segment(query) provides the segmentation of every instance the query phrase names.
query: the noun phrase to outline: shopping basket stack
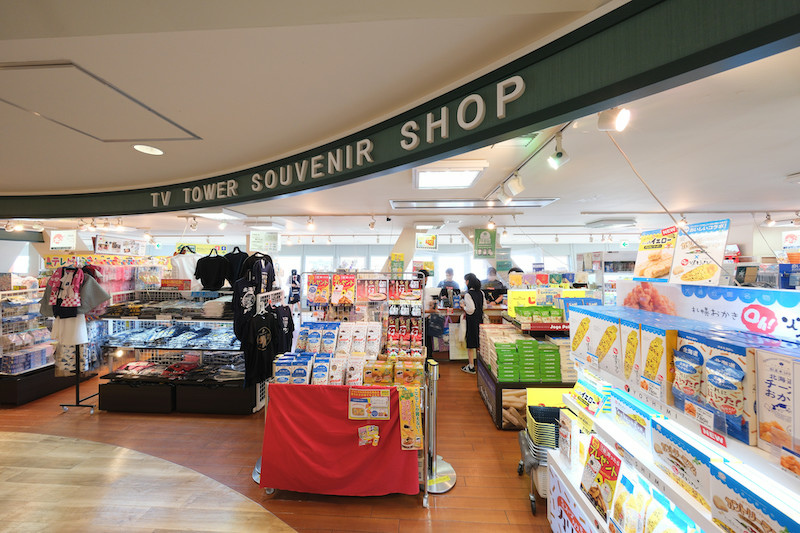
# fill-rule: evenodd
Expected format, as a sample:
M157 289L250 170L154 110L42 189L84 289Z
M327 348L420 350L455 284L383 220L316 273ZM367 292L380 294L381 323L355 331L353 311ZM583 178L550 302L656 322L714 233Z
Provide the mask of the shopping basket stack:
M522 459L519 464L518 471L520 475L525 471L530 472L532 485L530 497L532 512L535 512L536 508L534 491L537 491L541 498L546 498L548 484L547 455L548 451L558 448L560 411L560 407L528 406L529 413L527 430L520 431L519 437Z

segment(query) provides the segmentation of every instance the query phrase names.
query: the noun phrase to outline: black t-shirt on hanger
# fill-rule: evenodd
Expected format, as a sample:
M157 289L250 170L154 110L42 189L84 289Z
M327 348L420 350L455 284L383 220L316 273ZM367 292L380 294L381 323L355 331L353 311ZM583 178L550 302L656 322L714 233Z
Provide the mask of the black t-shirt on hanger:
M240 250L238 246L224 256L228 261L228 270L226 274L226 277L232 287L237 279L241 277L240 271L245 260L249 257L247 253Z
M198 260L195 271L195 278L201 280L203 289L217 291L224 285L228 271L229 265L228 260L223 256L219 256L215 249L207 256L203 257Z

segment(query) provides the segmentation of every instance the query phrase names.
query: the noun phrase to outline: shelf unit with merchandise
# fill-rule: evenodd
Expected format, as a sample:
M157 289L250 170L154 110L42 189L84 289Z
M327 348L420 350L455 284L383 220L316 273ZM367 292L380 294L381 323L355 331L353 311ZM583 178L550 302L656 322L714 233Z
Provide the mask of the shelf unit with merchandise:
M233 333L233 320L204 317L203 304L226 295L216 291L137 290L114 294L114 303L103 316L109 332L103 344L110 371L100 378L108 381L100 385L100 409L111 411L156 412L190 412L220 414L249 414L263 408L266 395L264 382L244 387L244 358L239 341ZM127 355L132 361L116 369L112 368L113 362Z
M577 311L572 332L573 357L579 364L579 382L574 393L564 394L564 403L581 421L579 433L595 435L606 446L620 455L623 467L652 491L662 495L704 532L751 531L744 523L758 524L759 530L800 531L800 515L796 511L800 496L800 478L789 462L784 464L780 450L767 451L757 447L746 431L740 434L734 429L727 435L724 428L735 411L717 415L704 403L711 395L711 387L725 387L725 380L735 383L745 375L736 373L737 364L745 366L756 382L767 377L757 377L758 346L789 346L780 340L740 333L682 318L617 308L592 307ZM565 465L555 462L579 507L592 507L591 503L576 484L574 470L583 470L580 464ZM675 383L693 399L680 406L664 387L676 391L669 379L662 387L646 376L669 375L676 371L680 374ZM715 372L713 364L717 359L729 362L720 377L711 374L700 400L694 400L695 390L687 387L706 372ZM742 381L738 388L729 387L735 401L740 390L743 413L755 406L757 401L748 390L748 381ZM591 354L601 352L598 342L610 332L620 332L619 343L603 353L598 364ZM697 351L704 356L697 365L673 363L673 349L677 363L679 354ZM743 521L733 516L743 508L752 508ZM653 360L668 366L659 371L649 363ZM759 431L763 431L754 417L748 421ZM733 346L741 346L741 356L732 351ZM791 450L783 449L783 456L793 456ZM772 499L771 494L780 494L780 500ZM606 408L594 409L595 402ZM756 481L759 475L769 482ZM605 526L614 530L610 521Z
M35 289L6 291L0 292L0 403L20 405L72 386L75 382L67 377L55 377L53 357L54 345L51 340L46 318L39 315L39 303L44 289Z
M583 269L589 273L589 282L603 291L603 300L605 305L616 305L616 283L621 280L629 280L633 278L636 258L636 252L622 251L596 252L583 254Z

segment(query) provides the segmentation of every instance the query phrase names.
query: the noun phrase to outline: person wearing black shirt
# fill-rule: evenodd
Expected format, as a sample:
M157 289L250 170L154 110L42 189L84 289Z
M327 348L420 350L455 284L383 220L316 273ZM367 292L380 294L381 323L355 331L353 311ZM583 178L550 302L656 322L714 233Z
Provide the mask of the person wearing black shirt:
M466 342L468 358L468 364L462 367L462 371L472 374L476 374L475 364L476 351L479 345L479 329L480 325L483 321L484 298L481 289L481 282L474 274L470 273L465 276L465 281L468 289L462 300L462 307L465 312L464 319L466 322Z

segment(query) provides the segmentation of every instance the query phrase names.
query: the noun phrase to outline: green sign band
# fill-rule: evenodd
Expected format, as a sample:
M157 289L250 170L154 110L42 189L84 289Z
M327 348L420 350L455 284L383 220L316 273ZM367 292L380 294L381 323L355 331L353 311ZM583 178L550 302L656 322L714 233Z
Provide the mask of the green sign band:
M0 196L0 217L39 217L102 216L188 210L257 201L384 175L587 115L800 45L800 0L635 0L516 60L409 111L341 139L287 158L212 178L161 187L85 194Z

